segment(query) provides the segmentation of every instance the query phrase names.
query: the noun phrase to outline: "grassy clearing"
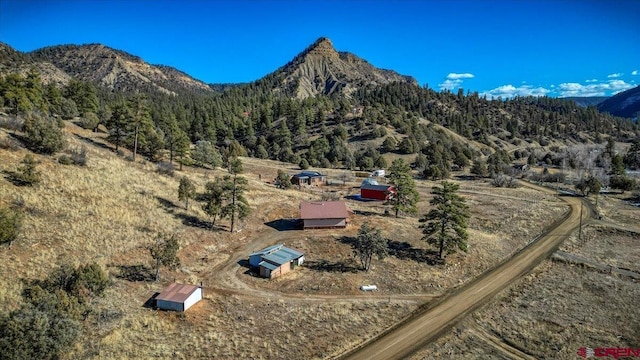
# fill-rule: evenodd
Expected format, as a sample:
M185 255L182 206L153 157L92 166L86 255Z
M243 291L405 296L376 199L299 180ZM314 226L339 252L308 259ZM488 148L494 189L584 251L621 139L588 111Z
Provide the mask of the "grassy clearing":
M503 291L499 298L474 315L461 323L451 332L416 354L413 358L462 357L505 358L504 354L477 337L471 329L472 325L481 327L500 338L505 343L538 358L574 359L576 350L582 347L636 347L639 339L640 325L637 315L637 300L640 296L640 286L630 278L602 273L591 269L559 262L547 261L513 288ZM573 234L571 238L565 245L566 250L599 261L623 264L637 264L637 254L629 250L637 247L637 234L598 227L588 227L582 234L591 239L583 247L570 246L577 241L577 234Z

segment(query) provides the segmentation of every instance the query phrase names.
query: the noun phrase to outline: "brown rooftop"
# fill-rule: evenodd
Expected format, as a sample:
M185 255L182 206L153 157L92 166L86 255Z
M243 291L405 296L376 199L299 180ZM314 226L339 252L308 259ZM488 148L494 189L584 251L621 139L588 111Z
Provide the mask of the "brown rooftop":
M301 219L326 219L347 218L349 210L348 210L345 202L341 201L319 201L317 202L302 202L300 206L301 210Z
M195 285L173 283L163 290L156 298L156 300L163 300L165 301L182 303L199 287Z

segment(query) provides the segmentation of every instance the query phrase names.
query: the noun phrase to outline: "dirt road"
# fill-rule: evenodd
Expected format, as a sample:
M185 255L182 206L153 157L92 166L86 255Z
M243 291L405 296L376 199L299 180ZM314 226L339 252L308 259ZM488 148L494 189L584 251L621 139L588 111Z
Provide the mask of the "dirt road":
M527 273L538 264L550 256L571 233L579 226L581 212L584 220L590 218L591 209L585 205L581 210L582 202L580 198L566 197L562 198L570 205L570 210L566 216L550 226L545 234L521 250L512 257L436 303L419 314L346 354L342 357L349 359L400 359L410 355L437 337L471 312L477 309L509 285ZM544 191L550 190L533 185L526 185Z

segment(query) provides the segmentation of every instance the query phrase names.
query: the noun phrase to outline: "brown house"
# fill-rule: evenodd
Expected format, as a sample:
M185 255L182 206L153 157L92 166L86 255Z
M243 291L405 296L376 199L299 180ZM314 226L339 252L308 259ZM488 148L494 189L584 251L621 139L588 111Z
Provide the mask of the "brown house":
M291 177L291 183L294 185L304 185L313 186L326 185L327 177L319 172L315 171L304 171Z
M347 207L345 201L318 201L316 202L302 202L300 206L301 212L301 219L303 222L303 229L324 228L345 228L347 223L347 219L350 211Z

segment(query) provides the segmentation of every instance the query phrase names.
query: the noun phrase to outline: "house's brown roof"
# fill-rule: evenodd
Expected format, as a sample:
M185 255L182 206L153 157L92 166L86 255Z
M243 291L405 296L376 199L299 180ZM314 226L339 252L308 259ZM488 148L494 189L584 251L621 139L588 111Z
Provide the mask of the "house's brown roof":
M156 298L156 300L162 300L172 302L183 303L191 294L199 288L195 285L173 283L163 290Z
M348 218L348 210L345 202L341 201L319 201L317 202L302 202L300 206L301 210L301 219L327 219Z

